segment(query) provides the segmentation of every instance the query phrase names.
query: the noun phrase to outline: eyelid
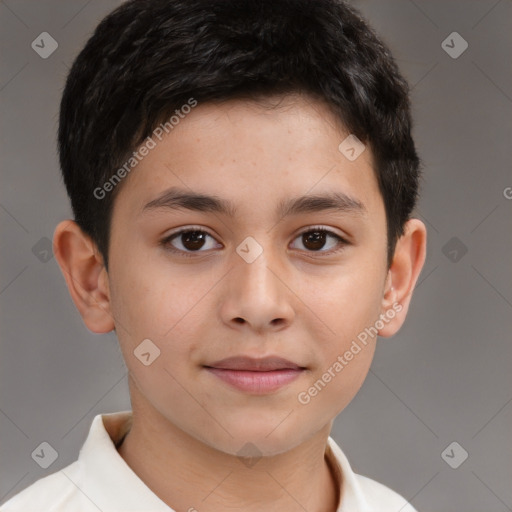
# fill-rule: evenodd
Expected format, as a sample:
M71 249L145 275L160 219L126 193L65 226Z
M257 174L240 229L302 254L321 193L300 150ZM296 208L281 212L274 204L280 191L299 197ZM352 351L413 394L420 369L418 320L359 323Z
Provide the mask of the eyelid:
M189 225L182 227L178 228L165 236L164 240L172 238L172 237L182 233L185 232L193 231L197 231L205 233L215 238L216 237L207 230L207 229L202 226L197 225Z
M305 233L313 231L323 231L331 235L335 236L339 238L348 244L349 242L348 236L342 235L333 230L335 229L325 225L312 225L300 231L295 235L296 237Z

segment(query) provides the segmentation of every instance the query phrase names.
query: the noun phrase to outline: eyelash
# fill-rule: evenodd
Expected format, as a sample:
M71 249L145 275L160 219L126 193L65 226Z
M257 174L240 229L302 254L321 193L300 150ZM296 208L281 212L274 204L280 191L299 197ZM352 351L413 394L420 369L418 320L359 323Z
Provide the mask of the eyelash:
M184 251L173 247L170 242L175 238L177 238L184 233L195 232L203 233L213 238L213 236L202 228L192 226L173 233L162 240L159 244L166 250L184 257L194 257L202 252L208 252L206 251ZM337 234L321 226L313 226L297 234L294 240L308 233L315 232L325 233L337 239L338 241L338 246L334 249L326 251L319 250L317 251L305 251L308 253L315 254L330 255L335 254L343 250L349 243L348 241Z

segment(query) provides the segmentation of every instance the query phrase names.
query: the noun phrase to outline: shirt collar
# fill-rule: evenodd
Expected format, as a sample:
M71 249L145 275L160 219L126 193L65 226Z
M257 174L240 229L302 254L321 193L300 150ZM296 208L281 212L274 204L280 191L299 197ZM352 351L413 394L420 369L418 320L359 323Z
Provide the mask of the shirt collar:
M86 440L80 451L78 459L82 480L81 491L101 510L129 512L138 512L150 510L154 512L173 512L173 509L160 500L133 471L119 454L116 447L129 429L132 421L132 410L96 415L93 420ZM340 486L340 505L336 512L371 512L358 481L345 455L333 439L329 436L325 456L334 472L336 479Z
M119 442L128 428L132 418L132 410L94 416L88 436L80 452L78 459L83 484L80 490L101 510L116 512L140 512L150 510L154 512L172 512L171 508L158 498L133 471L120 455L115 447L115 443Z
M364 495L363 491L352 469L348 460L342 450L332 438L328 436L328 439L325 456L334 472L336 480L340 488L340 501L338 507L337 512L373 512Z

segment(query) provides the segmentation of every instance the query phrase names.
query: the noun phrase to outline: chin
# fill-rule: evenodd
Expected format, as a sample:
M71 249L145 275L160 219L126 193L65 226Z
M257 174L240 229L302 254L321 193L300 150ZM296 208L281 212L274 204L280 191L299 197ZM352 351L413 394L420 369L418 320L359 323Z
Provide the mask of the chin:
M212 447L229 455L238 457L242 459L248 459L263 457L273 457L288 452L303 442L301 438L294 439L289 437L287 440L270 440L263 438L253 438L248 436L239 438L233 439L228 443Z
M304 442L314 434L314 430L306 430L303 423L299 424L289 424L287 428L281 424L276 429L276 423L260 421L258 425L247 422L240 424L225 425L232 437L224 433L218 437L211 437L211 432L202 439L204 443L217 450L227 454L243 458L248 457L275 456L289 451Z

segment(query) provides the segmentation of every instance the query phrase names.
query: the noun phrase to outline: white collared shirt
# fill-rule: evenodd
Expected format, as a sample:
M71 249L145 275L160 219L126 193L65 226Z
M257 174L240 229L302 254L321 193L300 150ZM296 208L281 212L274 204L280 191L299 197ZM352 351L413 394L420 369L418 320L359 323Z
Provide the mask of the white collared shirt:
M94 417L86 440L81 449L77 460L59 471L42 478L21 491L0 507L0 512L171 512L174 511L148 488L118 453L116 446L126 431L131 418L131 411L121 411L116 413L100 414ZM345 455L333 439L329 436L326 452L326 456L337 473L338 481L342 482L340 494L340 502L337 512L417 512L403 497L387 487L371 479L354 473ZM196 509L200 512L200 506Z

